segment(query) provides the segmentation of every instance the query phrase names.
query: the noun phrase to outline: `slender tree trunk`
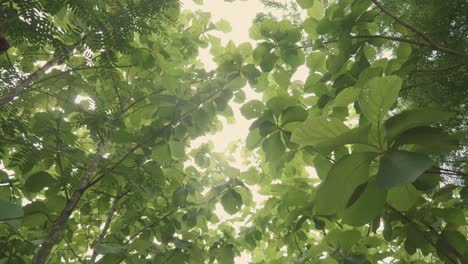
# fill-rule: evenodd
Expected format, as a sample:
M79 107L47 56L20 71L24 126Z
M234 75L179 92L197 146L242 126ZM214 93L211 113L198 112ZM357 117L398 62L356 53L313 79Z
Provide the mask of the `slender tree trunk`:
M64 209L58 218L54 223L52 228L47 237L41 245L33 260L33 264L44 264L47 260L53 247L59 242L60 238L63 233L71 215L81 198L83 194L89 186L89 182L91 177L94 173L105 151L104 145L100 144L98 148L97 152L95 156L91 161L87 169L84 173L80 181L78 188L74 191L66 205Z

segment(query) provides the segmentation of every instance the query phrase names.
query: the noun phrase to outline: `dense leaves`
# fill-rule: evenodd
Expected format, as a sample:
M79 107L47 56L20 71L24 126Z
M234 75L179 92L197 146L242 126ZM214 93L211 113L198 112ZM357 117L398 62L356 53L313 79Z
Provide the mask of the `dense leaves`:
M400 3L405 16L398 14L391 4L370 0L329 1L305 0L284 4L273 1L263 1L268 7L288 8L289 17L279 19L272 16L257 17L249 32L255 43L223 44L215 35L232 30L226 19L212 21L209 13L181 11L176 1L143 1L102 1L88 2L52 1L8 2L1 6L0 53L0 262L9 263L234 263L240 255L254 263L468 263L467 209L466 165L454 166L465 151L466 132L451 123L454 117L460 120L461 105L454 107L457 112L422 106L407 93L423 71L440 71L448 56L464 65L451 68L461 72L466 62L466 42L460 43L460 35L466 34L465 22L455 18L451 30L456 40L445 40L419 30L412 22L422 23L421 19L409 11L415 3ZM230 145L223 154L213 151L213 143L197 143L194 139L221 131L224 118L230 123L237 109L251 124L245 142ZM200 48L208 48L217 67L207 71L198 58ZM262 96L254 100L247 85ZM455 80L451 77L440 85L451 85ZM450 19L440 15L446 27Z

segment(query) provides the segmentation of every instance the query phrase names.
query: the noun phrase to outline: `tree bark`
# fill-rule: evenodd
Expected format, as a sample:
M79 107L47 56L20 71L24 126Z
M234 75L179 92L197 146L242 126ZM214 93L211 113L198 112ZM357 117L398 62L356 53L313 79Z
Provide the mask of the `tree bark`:
M105 151L104 145L100 144L97 151L83 175L81 179L78 187L73 193L70 198L65 207L58 218L54 223L52 228L47 237L44 241L36 254L33 259L33 264L44 264L47 260L53 247L59 242L60 238L63 233L72 213L80 200L83 194L89 186L89 182L91 177L94 173Z
M17 96L25 92L35 80L45 74L48 70L54 66L54 64L65 56L69 54L82 43L85 38L82 38L75 44L69 47L65 53L59 53L53 56L53 58L48 61L40 68L36 71L31 74L25 79L21 80L16 86L5 95L0 98L0 108L6 104L10 102Z

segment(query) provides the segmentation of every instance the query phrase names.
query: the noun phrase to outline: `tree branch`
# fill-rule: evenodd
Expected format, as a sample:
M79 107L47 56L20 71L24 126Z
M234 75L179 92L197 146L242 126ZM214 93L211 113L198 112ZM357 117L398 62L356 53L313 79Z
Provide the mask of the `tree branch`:
M412 25L401 19L383 7L383 5L376 0L372 0L373 3L383 12L391 17L396 21L413 32L418 36L424 40L429 46L436 50L437 50L450 54L458 56L465 58L468 56L464 53L459 51L444 47L438 44L433 40Z
M55 63L72 52L76 48L85 40L86 36L85 36L76 43L69 47L64 53L60 53L56 54L53 58L46 62L43 66L23 80L15 87L11 90L5 95L0 98L0 108L6 104L12 101L16 96L21 94L27 90L30 86L30 84L43 75L51 68L53 67Z
M52 248L57 244L61 237L72 213L80 200L83 194L88 187L91 177L94 173L97 168L98 164L102 157L105 152L105 144L99 144L98 149L96 153L92 159L88 167L81 178L78 188L74 191L62 212L53 225L52 228L47 237L43 242L40 247L33 259L33 264L45 264L50 254Z
M436 249L438 249L437 245L431 238L427 236L426 232L421 228L421 226L412 219L405 214L401 212L393 207L389 205L386 206L396 213L403 219L407 222L409 223L413 223L422 233L426 241L430 244ZM453 253L459 260L463 261L463 257L456 249L453 245L452 245L441 235L429 225L422 223L424 227L429 229L439 240L443 240L447 245L447 247L451 253ZM451 256L446 254L444 251L439 251L441 252L453 263L458 263L457 259L453 260Z
M102 243L107 233L109 228L115 212L116 212L118 203L121 198L128 193L128 191L122 194L118 192L114 199L111 207L107 214L107 218L106 218L104 226L99 236L95 242L93 247L93 251L91 259L91 263L95 264L98 253L95 249L95 245Z

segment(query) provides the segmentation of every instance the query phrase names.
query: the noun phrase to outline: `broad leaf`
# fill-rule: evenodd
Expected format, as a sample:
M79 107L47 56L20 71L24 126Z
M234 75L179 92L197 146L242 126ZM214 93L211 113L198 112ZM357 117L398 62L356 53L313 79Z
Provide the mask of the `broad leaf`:
M420 198L421 194L412 184L408 183L404 185L396 188L389 189L387 200L389 204L395 208L400 211L406 211L413 207L419 198Z
M404 111L388 119L385 124L386 131L389 142L393 141L397 136L409 129L422 126L426 126L434 124L452 118L454 115L454 113L448 112L444 112L432 109L413 109Z
M237 193L234 189L230 189L222 196L221 200L221 203L225 211L231 215L236 213L241 209L242 205L243 204L241 195Z
M9 201L0 197L0 222L4 222L16 227L19 227L22 221L22 219L24 215L23 208L19 205L15 203Z
M431 159L424 155L417 153L398 150L392 150L385 154L381 159L379 169L377 175L377 181L379 185L387 189L402 186L407 183L413 182L427 170L432 167L434 163Z
M347 208L339 214L341 217L344 223L353 226L361 226L371 222L380 215L385 205L386 198L387 194L386 190L382 188L378 185L374 179L371 179L366 186L362 194L357 200L354 204Z
M243 116L248 119L251 119L260 117L262 115L265 108L264 104L261 101L257 100L252 100L248 102L241 106L240 111Z
M364 86L361 90L359 98L359 102L360 108L362 112L368 120L374 124L378 124L382 123L388 112L390 108L396 101L401 87L402 81L401 77L393 76L388 76L384 77L375 77L369 80Z
M332 166L326 179L319 187L317 191L315 203L315 209L319 215L331 215L343 210L346 206L355 189L361 184L367 181L369 177L369 170L370 164L375 156L375 153L354 153L344 157Z
M48 173L44 171L40 171L29 176L26 180L24 186L24 190L28 192L38 192L42 190L42 189L46 187L50 187L55 181L53 177Z
M298 127L294 130L292 134L291 141L298 144L307 145L315 145L334 138L344 133L349 130L340 120L331 118L321 117L311 117L304 122L298 125Z

